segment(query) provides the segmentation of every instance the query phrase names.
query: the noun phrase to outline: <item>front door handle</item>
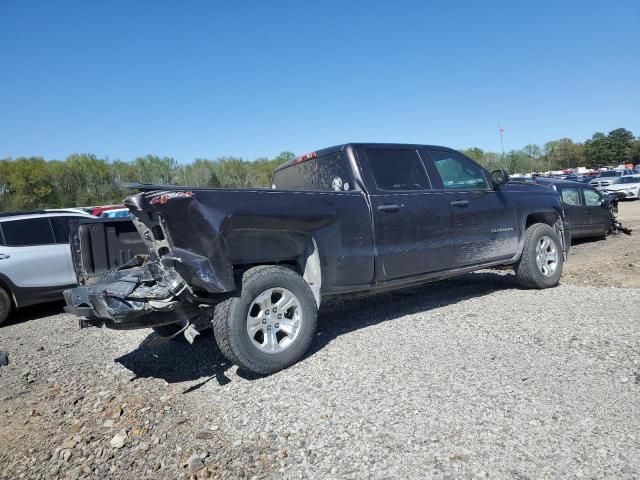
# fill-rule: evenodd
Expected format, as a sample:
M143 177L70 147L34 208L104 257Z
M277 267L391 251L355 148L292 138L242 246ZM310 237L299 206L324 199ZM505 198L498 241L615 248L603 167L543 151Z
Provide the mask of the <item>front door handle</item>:
M452 206L463 207L468 205L470 201L466 200L455 200L457 201L453 201L449 204Z
M394 213L399 211L400 207L400 205L396 204L382 204L384 205L379 205L377 208L378 211L389 213Z
M0 260L9 259L10 257L10 255L2 253L0 253Z

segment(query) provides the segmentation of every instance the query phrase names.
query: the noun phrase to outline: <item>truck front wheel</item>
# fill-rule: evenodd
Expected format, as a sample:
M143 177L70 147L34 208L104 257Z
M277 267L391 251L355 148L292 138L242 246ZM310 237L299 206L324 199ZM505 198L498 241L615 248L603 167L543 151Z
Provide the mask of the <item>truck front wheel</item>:
M216 305L214 313L213 324L214 335L219 348L229 361L248 371L260 374L272 374L297 362L307 350L313 338L317 321L317 306L312 292L305 280L291 269L280 266L260 266L249 269L243 274L239 290L230 297Z
M536 223L526 229L523 250L520 260L515 264L515 270L518 281L525 288L541 289L556 286L559 282L562 273L564 257L561 242L555 230L548 224Z

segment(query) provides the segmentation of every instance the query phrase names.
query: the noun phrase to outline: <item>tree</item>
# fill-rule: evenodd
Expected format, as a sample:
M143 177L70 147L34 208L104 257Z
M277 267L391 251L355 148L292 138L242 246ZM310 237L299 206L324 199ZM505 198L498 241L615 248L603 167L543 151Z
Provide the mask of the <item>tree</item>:
M481 161L483 157L485 152L481 149L477 147L472 147L467 149L463 149L462 152L463 153L469 157L477 161Z
M611 155L614 164L623 164L631 162L633 155L633 147L634 137L631 131L622 128L618 128L608 133L608 142Z
M610 148L609 139L603 132L597 132L592 135L592 138L585 142L585 146L586 166L590 168L598 168L602 166L609 165L613 162L612 152Z
M538 158L542 155L542 151L540 147L537 145L533 144L529 144L524 146L521 150L524 153L528 156L532 158Z

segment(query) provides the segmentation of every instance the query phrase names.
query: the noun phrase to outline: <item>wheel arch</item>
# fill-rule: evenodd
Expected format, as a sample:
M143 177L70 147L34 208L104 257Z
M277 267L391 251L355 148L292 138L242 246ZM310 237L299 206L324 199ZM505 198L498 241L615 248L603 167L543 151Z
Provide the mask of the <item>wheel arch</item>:
M8 294L11 300L12 308L18 308L18 302L16 297L14 291L13 285L8 278L1 274L0 275L0 288L4 289Z
M225 243L231 262L236 273L258 265L287 265L301 275L311 289L318 308L321 301L322 271L319 251L316 241L310 233L267 230L242 230L233 230L225 235Z
M524 228L525 230L535 223L544 223L548 225L553 227L554 225L560 217L558 213L554 211L544 211L540 212L532 212L527 215L525 222Z

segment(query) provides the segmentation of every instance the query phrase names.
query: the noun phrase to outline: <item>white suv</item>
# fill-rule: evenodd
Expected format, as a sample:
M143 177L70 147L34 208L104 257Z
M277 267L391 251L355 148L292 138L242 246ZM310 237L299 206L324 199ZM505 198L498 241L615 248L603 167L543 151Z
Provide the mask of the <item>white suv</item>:
M69 243L69 222L73 220L95 219L96 217L77 209L45 210L30 212L0 213L0 325L7 319L12 309L54 300L62 299L62 291L77 284Z

